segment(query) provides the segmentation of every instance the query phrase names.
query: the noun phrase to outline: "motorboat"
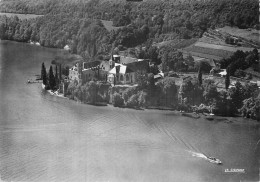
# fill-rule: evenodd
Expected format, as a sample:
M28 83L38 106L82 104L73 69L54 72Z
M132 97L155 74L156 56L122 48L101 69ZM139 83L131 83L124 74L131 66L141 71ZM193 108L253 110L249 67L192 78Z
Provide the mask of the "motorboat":
M212 163L218 164L222 164L222 162L218 159L217 159L214 157L207 157L207 160Z

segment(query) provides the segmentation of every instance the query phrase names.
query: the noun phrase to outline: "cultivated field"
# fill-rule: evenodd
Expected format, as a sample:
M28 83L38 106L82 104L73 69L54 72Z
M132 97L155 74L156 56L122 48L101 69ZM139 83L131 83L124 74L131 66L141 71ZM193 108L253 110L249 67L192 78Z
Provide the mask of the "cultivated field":
M189 47L188 47L184 49L184 51L189 52L193 53L192 54L192 55L197 53L198 54L193 56L195 56L209 58L209 56L211 55L214 57L221 58L226 58L230 57L233 53L233 52L225 50L219 49L209 48L205 46L206 47L201 47L194 45ZM207 55L208 55L209 55L208 57Z
M178 51L182 52L184 56L192 55L192 57L203 58L218 60L220 60L224 58L219 56L218 56L205 53L193 52L189 50L187 51L183 49L178 49Z
M255 48L242 47L236 46L237 47L232 46L228 46L213 44L211 44L203 42L199 42L195 43L195 46L200 47L213 49L222 50L233 52L236 52L237 50L241 50L245 52L246 51L251 51ZM260 51L260 49L257 50Z
M259 42L260 44L260 32L259 30L251 29L241 29L234 27L226 26L222 28L218 28L219 31L223 32L236 36L244 38L248 40L253 40L251 41Z
M193 38L191 39L177 39L166 41L161 42L154 44L156 46L160 48L161 47L170 45L171 47L176 49L180 49L190 46L196 42L197 41L199 40L197 38Z
M40 17L44 15L27 14L23 14L11 13L0 13L0 16L4 16L4 15L8 17L12 17L16 16L20 19L22 20L25 19L30 19Z

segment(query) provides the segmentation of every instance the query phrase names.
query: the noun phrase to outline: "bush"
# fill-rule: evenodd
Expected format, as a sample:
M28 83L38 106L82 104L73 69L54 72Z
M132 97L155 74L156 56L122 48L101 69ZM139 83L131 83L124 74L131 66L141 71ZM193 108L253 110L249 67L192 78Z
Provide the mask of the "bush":
M142 107L146 107L147 101L147 93L143 91L139 93L138 102L139 106Z
M251 97L247 99L246 98L243 102L243 105L241 109L239 109L239 111L242 115L244 117L254 119L259 121L260 119L260 98L255 98Z
M138 87L142 89L146 87L147 87L148 77L148 75L146 74L142 74L138 72L137 73L137 81Z
M235 71L234 76L241 78L245 77L246 76L244 72L240 69L239 69Z
M125 102L127 102L132 95L137 94L137 93L139 89L136 87L131 87L127 88L124 92L123 90L122 96Z
M174 78L166 77L158 82L157 86L159 87L160 93L160 105L167 106L172 106L176 104L177 96L177 86L175 84L175 80Z
M78 83L75 79L74 81L70 82L67 88L67 89L66 95L71 95L73 99L75 95L76 86L77 88Z
M129 107L134 108L139 106L139 100L138 102L139 96L138 94L133 94L135 95L132 95L126 103L126 106Z
M93 104L95 104L97 102L98 92L99 84L93 81L89 81L91 82L86 83L86 91L85 89L86 97L86 102Z
M112 102L113 106L118 107L125 105L124 104L124 100L120 94L118 93L114 93L113 95Z

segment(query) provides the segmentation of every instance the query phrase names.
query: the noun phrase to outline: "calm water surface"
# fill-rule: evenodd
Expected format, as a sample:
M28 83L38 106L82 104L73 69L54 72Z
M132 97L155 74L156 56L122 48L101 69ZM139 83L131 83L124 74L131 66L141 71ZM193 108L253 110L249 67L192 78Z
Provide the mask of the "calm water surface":
M256 145L260 138L260 128L256 125L232 124L208 121L201 119L196 120L177 116L170 112L152 111L138 111L108 107L97 107L81 104L65 99L51 96L42 91L40 84L26 84L26 80L40 73L41 63L45 62L47 69L52 59L57 55L62 54L62 50L49 49L15 42L1 41L0 46L0 176L2 181L69 181L112 182L132 181L155 182L163 181L168 182L178 181L197 182L243 181L248 180L255 181L259 180L259 167L260 145ZM207 162L204 155L218 157L224 164L219 166ZM245 169L245 173L224 173L225 169Z

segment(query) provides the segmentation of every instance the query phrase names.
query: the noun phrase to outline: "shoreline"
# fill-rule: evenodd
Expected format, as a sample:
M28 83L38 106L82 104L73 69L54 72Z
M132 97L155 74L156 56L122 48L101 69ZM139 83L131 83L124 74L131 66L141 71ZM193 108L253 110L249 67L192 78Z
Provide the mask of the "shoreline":
M65 98L64 94L59 94L58 91L53 92L52 90L46 90L45 87L45 86L42 82L41 86L42 84L42 90L44 90L48 92L50 95L55 96L66 99L70 99L66 97Z
M54 49L68 52L70 51L63 48L53 47L44 46L40 44L40 42L30 40L27 42L20 41L14 40L4 39L0 39L0 41L4 41L8 42L8 41L12 42L25 44L38 47L46 48L50 49Z
M239 123L244 124L240 121L238 122L238 120L245 119L254 124L260 124L257 120L253 120L248 118L244 118L241 116L236 117L226 116L221 116L215 115L210 118L201 113L197 113L195 117L193 114L195 113L191 112L181 112L173 108L161 107L155 106L157 107L149 106L146 108L137 108L123 107L119 107L129 109L146 111L147 110L165 111L169 111L174 112L182 116L191 118L196 119L203 118L212 121L219 122L221 121L226 123ZM51 47L47 47L39 45L36 45L37 42L21 42L13 40L4 40L0 39L0 41L8 41L20 43L25 43L29 45L38 46L45 48L50 48L52 49ZM74 100L64 96L64 94L59 94L50 90L46 90L50 95L53 95L62 98L64 98L72 100ZM96 106L110 106L110 105L114 107L112 104L96 103L97 104L87 103L82 103L84 104ZM52 48L54 49L62 50L66 51L65 49L55 48ZM45 87L42 83L42 89L44 89L45 91ZM247 124L249 123L244 123Z
M177 110L173 108L159 107L155 107L139 108L120 107L116 107L111 104L107 103L106 104L102 103L94 103L96 104L89 103L85 103L81 102L79 103L83 104L100 107L102 106L105 107L110 107L124 109L128 109L146 112L147 111L156 111L158 112L163 111L175 114L177 116L185 117L190 118L195 120L202 119L206 120L210 122L219 123L219 122L229 124L237 124L256 125L260 125L260 123L258 121L247 118L240 117L242 116L233 117L213 115L206 114L204 113L186 112L182 112ZM78 102L77 100L69 99L70 98L64 96L64 94L57 94L57 90L56 92L54 92L50 90L46 90L50 95L66 99L72 100ZM45 86L46 85L42 84L42 89L45 90ZM248 121L246 122L244 122L245 119Z

